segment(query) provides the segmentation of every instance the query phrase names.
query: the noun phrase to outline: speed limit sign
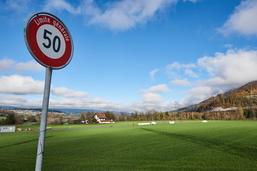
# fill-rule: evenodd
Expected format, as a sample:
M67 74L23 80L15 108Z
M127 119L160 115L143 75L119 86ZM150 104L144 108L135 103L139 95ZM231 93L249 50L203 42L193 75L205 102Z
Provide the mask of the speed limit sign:
M71 61L73 50L73 45L71 36L67 28L62 21L55 16L51 14L42 12L34 15L30 18L25 28L25 41L28 49L33 57L42 65L46 67L46 73L45 80L44 93L42 107L42 112L40 122L40 126L38 143L35 170L40 171L42 170L44 149L48 110L50 93L51 87L51 83L52 69L60 69L66 66Z
M70 61L72 57L73 49L73 45L71 36L67 28L62 21L55 16L51 14L41 12L43 13L38 13L32 16L29 20L25 29L25 38L27 46L30 52L35 59L42 65L46 67L49 67L53 69L60 69L66 66Z

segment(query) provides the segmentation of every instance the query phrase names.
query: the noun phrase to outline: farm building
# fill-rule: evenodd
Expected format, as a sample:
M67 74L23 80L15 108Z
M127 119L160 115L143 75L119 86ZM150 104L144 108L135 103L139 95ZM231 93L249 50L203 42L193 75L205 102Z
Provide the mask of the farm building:
M105 113L96 113L94 116L94 117L98 123L104 124L105 123L114 123L112 119L109 119L107 118Z
M11 132L15 132L16 126L12 125L10 126L6 125L8 126L0 126L0 133L6 133Z

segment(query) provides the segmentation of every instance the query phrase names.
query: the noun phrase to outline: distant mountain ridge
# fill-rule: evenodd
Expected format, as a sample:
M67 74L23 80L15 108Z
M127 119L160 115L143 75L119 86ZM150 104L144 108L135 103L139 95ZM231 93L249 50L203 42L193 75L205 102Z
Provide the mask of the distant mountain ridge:
M64 108L51 108L50 107L49 112L53 112L69 114L78 115L83 112L102 112L102 110L88 109L80 109ZM0 106L0 109L7 110L28 110L37 111L41 112L42 109L37 107L23 107L7 106Z
M229 108L233 109L237 107L244 107L242 108L250 107L254 107L254 109L257 105L257 81L252 81L238 88L230 90L226 92L213 97L211 97L197 104L182 108L177 111L192 112L202 112L214 110L216 108L224 109L229 109Z
M69 115L80 115L81 113L88 112L105 112L109 110L88 109L78 108L49 108L49 110L47 111L52 112L63 113ZM9 106L1 106L0 104L0 109L5 110L29 110L41 112L42 109L38 107L25 107ZM117 114L129 114L129 112L117 111L108 111Z

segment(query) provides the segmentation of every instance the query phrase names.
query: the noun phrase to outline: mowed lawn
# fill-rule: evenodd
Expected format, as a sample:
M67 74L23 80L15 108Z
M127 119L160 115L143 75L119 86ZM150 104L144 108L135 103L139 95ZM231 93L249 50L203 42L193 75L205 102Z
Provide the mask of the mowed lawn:
M169 125L168 122L157 122L157 125L143 126L138 126L136 122L131 122L117 123L110 125L80 125L52 126L52 129L47 132L44 161L44 170L89 170L87 171L102 170L118 171L127 170L194 170L198 171L203 170L257 170L257 121L210 121L206 124L199 121L179 121L174 125ZM13 170L34 170L37 141L38 135L37 128L32 132L20 132L16 133L0 134L0 171Z

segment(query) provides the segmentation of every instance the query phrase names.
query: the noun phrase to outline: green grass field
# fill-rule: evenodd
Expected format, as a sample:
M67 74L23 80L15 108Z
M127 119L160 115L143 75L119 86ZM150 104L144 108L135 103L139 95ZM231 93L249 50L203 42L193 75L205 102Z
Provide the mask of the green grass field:
M203 170L257 170L257 121L211 121L207 123L202 123L199 121L182 121L170 126L167 122L160 122L156 125L146 126L137 126L137 122L132 122L116 123L112 125L80 125L52 126L52 129L47 132L45 157L44 160L44 170L51 170L55 171L60 170L87 170L91 171L98 170L108 170L112 171L133 170L194 170L198 171ZM36 127L34 132L21 132L4 134L0 134L0 171L13 170L34 170L36 148L38 135Z

